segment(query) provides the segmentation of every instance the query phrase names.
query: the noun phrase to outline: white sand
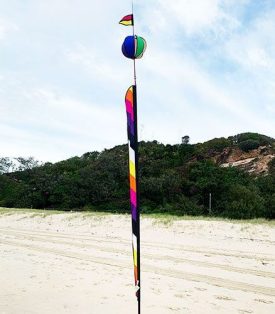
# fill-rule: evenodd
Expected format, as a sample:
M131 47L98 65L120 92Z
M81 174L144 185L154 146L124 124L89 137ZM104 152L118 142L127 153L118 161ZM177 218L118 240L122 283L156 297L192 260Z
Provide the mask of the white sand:
M17 214L0 214L0 313L13 314L52 313L129 314L138 313L133 284L133 274L131 244L131 228L129 216L101 216L70 213L46 216L27 213ZM175 221L170 224L164 224L155 219L142 219L141 243L142 247L142 313L154 314L185 313L200 314L245 313L268 314L275 313L275 228L265 225L231 223L215 221Z

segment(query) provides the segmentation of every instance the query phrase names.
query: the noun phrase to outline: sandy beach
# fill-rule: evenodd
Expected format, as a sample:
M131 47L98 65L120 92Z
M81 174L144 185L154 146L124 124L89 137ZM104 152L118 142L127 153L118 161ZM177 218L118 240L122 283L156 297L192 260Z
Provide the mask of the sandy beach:
M42 213L15 213L0 214L0 313L5 314L59 313L104 314L108 313L127 314L137 312L133 278L130 217L126 215L102 215L79 213L46 214ZM143 217L141 226L142 300L142 313L157 314L184 313L241 313L269 314L275 312L275 226L264 224L236 223L220 221L155 219Z

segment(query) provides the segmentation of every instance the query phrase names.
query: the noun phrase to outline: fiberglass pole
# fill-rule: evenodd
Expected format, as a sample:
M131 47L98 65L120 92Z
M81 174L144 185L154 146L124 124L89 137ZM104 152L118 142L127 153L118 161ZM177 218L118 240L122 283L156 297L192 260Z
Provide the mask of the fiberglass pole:
M134 85L133 94L134 106L135 124L136 152L136 158L135 162L136 172L136 186L137 192L136 190L137 198L137 252L137 259L138 277L139 281L138 285L139 289L137 292L138 310L138 314L141 314L141 281L140 272L141 274L140 267L140 205L139 184L139 160L138 127L138 123L137 96L137 87L136 66L136 61L134 57L133 61L134 71ZM132 0L132 4L133 28L133 34L135 42L136 42L135 37L135 31L134 10L134 1Z

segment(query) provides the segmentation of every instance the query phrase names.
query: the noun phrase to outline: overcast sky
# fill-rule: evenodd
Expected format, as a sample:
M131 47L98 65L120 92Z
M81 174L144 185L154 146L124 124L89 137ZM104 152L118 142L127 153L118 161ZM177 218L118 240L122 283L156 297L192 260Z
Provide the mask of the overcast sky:
M125 92L132 83L132 62L121 55L121 44L125 36L131 34L131 28L117 24L120 19L131 12L131 0L0 0L0 156L32 156L43 161L55 161L82 154L88 151L101 150L127 142L124 97ZM141 140L157 140L164 143L180 143L181 136L189 135L192 143L201 142L216 137L228 136L247 131L258 132L275 138L275 0L135 0L136 32L147 39L148 47L143 59L137 61L139 118L139 135Z

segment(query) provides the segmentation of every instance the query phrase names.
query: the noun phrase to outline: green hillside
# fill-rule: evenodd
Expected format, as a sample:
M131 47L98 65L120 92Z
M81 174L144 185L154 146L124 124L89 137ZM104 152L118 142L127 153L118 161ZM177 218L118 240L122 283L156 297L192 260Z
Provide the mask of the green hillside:
M221 155L225 149L238 150L247 153L260 147L267 147L270 151L275 153L275 140L269 137L255 133L245 133L227 138L221 138L198 144L163 145L155 141L140 143L140 187L142 212L168 213L179 215L210 215L234 218L252 218L256 217L275 218L275 158L270 161L268 174L259 176L234 167L222 168L212 157ZM25 207L57 209L92 210L119 212L129 212L127 145L121 145L102 152L89 152L80 157L75 157L53 164L48 162L42 166L29 167L24 170L0 174L0 206L7 207ZM209 208L209 196L210 192L212 196L211 212Z

